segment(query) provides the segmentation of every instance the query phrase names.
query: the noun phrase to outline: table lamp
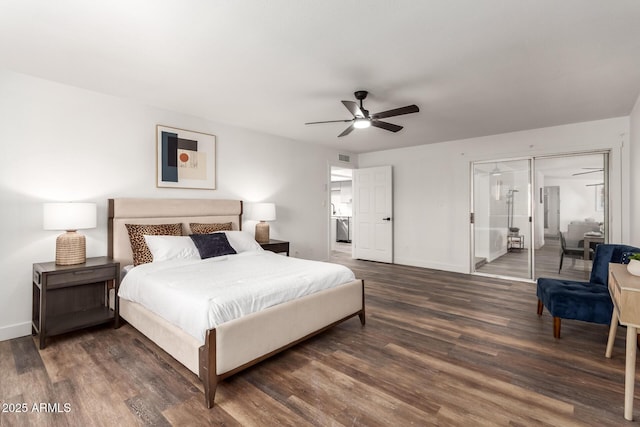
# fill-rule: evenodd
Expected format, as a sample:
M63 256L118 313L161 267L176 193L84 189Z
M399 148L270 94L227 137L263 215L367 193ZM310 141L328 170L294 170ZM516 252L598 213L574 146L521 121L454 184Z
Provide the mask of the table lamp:
M61 265L72 265L84 263L86 260L86 249L85 236L76 232L80 229L96 228L96 203L88 203L62 202L64 203L45 203L43 211L43 228L46 230L66 230L66 232L58 236L56 240L56 264Z
M268 243L270 238L269 235L269 225L266 221L276 221L276 209L274 203L256 203L252 205L251 215L251 219L261 221L256 224L255 233L255 240L259 243Z

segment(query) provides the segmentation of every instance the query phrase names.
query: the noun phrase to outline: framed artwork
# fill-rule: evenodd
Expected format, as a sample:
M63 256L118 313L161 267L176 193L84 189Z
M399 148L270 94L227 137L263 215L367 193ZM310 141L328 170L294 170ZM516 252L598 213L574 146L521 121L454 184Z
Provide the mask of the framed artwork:
M216 137L214 135L157 125L157 187L200 189L215 189L216 182L215 153Z

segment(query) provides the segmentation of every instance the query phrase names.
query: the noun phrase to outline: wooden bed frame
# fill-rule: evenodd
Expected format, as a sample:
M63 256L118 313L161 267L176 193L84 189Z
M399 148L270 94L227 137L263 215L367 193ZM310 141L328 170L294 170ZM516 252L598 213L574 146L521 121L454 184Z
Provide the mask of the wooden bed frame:
M364 284L363 280L355 280L345 284L275 306L247 316L227 322L207 331L204 345L196 339L140 305L126 300L119 300L120 316L200 377L204 387L205 401L208 408L213 407L217 384L222 380L341 322L358 315L362 324L365 325ZM238 200L192 199L109 199L108 228L108 255L124 266L133 265L131 248L125 224L164 224L182 222L184 234L189 232L189 222L212 223L222 223L231 222L234 230L241 230L243 204Z

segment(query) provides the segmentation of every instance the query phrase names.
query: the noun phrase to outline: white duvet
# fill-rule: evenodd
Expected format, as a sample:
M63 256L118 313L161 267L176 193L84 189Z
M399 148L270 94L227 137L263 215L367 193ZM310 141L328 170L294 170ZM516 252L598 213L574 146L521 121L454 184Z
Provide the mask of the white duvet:
M287 257L267 251L257 252L247 252L202 260L173 260L140 265L128 271L120 286L118 297L138 303L204 343L206 331L223 323L269 307L345 283L355 279L352 270L340 265Z

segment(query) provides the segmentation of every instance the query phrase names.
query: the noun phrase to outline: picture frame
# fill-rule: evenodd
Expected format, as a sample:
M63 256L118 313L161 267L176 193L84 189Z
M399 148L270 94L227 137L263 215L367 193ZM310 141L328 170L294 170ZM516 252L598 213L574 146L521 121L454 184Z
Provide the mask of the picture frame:
M216 188L216 135L209 134L161 125L156 125L157 187L168 188L205 189L212 190Z

